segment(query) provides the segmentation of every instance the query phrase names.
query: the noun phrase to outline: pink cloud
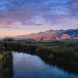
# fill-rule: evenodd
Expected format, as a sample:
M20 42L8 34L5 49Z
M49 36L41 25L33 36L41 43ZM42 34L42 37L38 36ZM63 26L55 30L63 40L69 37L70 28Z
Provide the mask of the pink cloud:
M70 21L69 24L76 25L78 25L78 20L72 20L74 21Z

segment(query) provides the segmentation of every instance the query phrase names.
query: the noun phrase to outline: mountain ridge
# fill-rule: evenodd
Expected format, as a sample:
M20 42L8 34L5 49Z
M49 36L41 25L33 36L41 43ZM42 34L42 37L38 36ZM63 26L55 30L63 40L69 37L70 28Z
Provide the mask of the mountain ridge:
M27 39L32 39L40 41L41 40L59 40L72 39L78 39L78 29L69 29L67 30L50 30L43 32L36 33L32 33L27 35L22 35L16 36L16 38Z

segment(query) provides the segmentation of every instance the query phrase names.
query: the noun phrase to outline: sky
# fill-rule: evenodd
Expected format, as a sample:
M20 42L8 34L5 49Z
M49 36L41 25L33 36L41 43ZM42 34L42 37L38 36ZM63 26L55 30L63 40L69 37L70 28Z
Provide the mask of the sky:
M48 30L52 29L56 30L63 29L77 29L78 27L78 0L0 0L0 37L10 36L14 36L26 34L35 33Z

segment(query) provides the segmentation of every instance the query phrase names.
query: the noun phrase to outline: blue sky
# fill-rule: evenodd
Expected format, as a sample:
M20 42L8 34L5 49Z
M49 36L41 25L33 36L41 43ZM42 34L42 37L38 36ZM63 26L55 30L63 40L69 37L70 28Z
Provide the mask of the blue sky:
M77 29L78 27L78 0L0 0L0 28L1 34L0 36L13 36L32 33L48 30L51 29Z

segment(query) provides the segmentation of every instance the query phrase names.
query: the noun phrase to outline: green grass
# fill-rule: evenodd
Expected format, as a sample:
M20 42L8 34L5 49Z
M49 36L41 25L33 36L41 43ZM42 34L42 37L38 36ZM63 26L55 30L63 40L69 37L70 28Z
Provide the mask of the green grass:
M0 78L11 78L12 76L13 70L12 64L13 65L12 61L13 63L12 54L11 52L5 52L7 51L3 52L3 54L1 51L0 56Z
M6 41L8 42L4 41L6 42L0 42L2 44L3 44L4 47L8 50L12 50L19 51L32 54L38 55L44 60L48 63L53 64L53 63L58 65L64 67L64 66L70 68L71 70L78 71L78 41L69 41L71 42L67 41L59 41L45 42L35 42L37 41L31 42L25 42L11 41Z

